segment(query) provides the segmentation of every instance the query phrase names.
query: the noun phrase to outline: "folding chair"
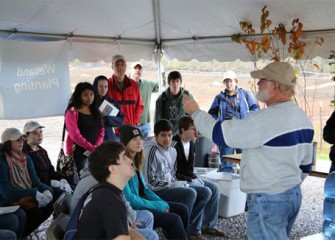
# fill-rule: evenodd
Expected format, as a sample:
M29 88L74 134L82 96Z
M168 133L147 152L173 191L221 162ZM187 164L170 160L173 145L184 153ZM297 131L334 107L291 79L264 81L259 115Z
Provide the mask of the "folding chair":
M65 214L69 214L70 210L70 207L72 198L72 194L70 194L63 192L55 202L53 206L54 208L54 216L56 217L60 215L61 213Z
M54 240L63 239L68 223L70 220L70 215L61 213L50 225L46 232L47 239L50 240Z

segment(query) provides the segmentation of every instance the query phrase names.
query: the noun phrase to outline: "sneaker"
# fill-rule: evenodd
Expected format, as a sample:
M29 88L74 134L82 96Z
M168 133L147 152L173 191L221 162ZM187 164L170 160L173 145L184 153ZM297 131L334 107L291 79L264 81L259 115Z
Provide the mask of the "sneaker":
M205 240L207 239L201 236L202 235L190 234L188 238L188 240Z
M204 234L215 236L222 237L226 237L226 234L223 232L215 228L203 228L202 231L203 235Z

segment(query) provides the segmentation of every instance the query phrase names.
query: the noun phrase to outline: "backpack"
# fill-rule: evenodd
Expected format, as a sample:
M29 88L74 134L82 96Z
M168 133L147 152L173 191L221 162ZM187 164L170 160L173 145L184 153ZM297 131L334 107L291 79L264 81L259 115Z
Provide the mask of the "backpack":
M84 207L85 202L89 195L94 191L99 188L104 187L99 185L93 187L82 196L78 202L75 209L72 214L71 216L64 235L64 240L73 240L77 238L78 224L82 211Z

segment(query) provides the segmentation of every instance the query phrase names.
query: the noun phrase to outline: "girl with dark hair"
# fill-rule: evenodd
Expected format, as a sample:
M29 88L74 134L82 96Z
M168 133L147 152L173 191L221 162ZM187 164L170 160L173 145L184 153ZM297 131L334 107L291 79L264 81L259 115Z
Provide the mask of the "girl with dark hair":
M27 236L32 232L43 222L50 216L53 211L52 192L51 188L40 181L37 175L32 161L30 157L22 151L25 136L17 128L8 128L3 131L1 138L2 144L0 150L0 187L1 191L0 206L19 205L24 209L26 216L26 223L23 232L21 226L18 235ZM24 225L25 218L24 215L19 213L18 218L19 223Z
M120 132L120 140L126 147L126 154L133 162L136 172L135 176L130 179L124 189L124 191L126 198L134 209L143 210L149 210L154 215L154 228L161 227L165 232L167 239L187 239L186 230L188 225L189 213L188 207L181 203L171 202L167 202L163 200L146 186L142 173L142 168L144 157L142 134L138 128L130 125L124 125L119 128Z
M66 141L66 152L68 155L72 154L77 168L78 174L87 164L87 160L88 156L95 148L101 144L104 138L104 128L101 113L97 106L97 101L92 84L86 82L82 82L77 84L71 98L65 114L65 123L68 134Z
M109 103L115 106L117 110L119 110L117 114L115 115L111 115L107 112L103 111L103 120L104 124L105 132L104 140L110 140L119 141L119 137L115 135L114 128L117 128L122 125L123 119L124 121L124 116L117 101L108 97L107 92L108 94L108 80L106 76L100 75L95 78L93 84L93 89L94 89L96 93L98 106L101 106L105 99Z

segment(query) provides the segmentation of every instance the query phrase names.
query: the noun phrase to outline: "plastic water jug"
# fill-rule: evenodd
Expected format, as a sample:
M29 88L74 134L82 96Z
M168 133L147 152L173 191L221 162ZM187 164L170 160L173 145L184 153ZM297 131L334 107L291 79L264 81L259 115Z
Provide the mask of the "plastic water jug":
M325 236L332 240L335 240L335 172L331 172L333 173L329 174L325 182L324 193L325 191L325 196L323 214L324 218L323 227L323 232Z
M211 152L209 153L208 154L208 166L211 168L217 168L219 167L221 162L220 161L220 157L219 153Z

